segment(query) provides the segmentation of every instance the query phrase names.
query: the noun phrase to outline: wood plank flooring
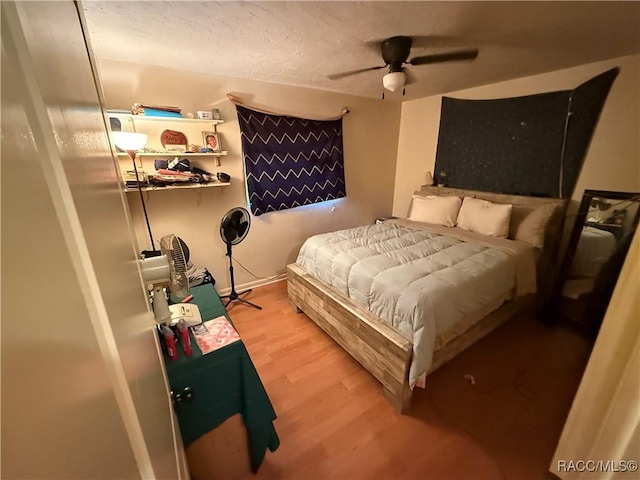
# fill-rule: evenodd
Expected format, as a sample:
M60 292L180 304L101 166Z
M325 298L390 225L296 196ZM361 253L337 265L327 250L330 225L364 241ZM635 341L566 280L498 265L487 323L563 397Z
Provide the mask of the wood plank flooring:
M428 377L426 389L416 389L409 415L399 415L383 398L380 384L303 314L295 314L288 304L285 281L254 289L247 299L262 306L262 312L235 302L228 311L244 341L278 415L275 425L282 444L276 452L268 452L257 475L246 474L246 469L226 470L225 478L292 479L536 479L554 478L547 471L567 414L592 347L592 340L580 333L562 326L551 328L544 326L530 314L515 317ZM462 377L466 374L474 375L475 386Z

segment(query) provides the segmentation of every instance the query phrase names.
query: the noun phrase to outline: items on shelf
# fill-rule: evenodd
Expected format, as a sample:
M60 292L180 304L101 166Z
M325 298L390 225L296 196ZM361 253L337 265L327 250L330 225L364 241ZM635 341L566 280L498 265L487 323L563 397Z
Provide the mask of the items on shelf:
M162 168L166 168L169 170L171 170L183 172L187 172L191 170L190 161L186 158L180 159L176 157L173 161L168 161L166 167L160 167Z
M194 113L189 112L186 115L187 118L194 118L206 120L221 120L221 116L219 108L215 108L210 111L204 110L199 110Z
M175 157L173 160L161 159L155 159L154 162L155 173L149 174L145 172L138 172L138 176L141 186L163 187L188 183L197 184L220 183L230 183L230 176L224 173L219 172L215 175L203 169L190 165L190 161L186 158ZM125 171L123 175L126 187L137 187L136 179L136 175L134 171Z
M156 116L163 117L174 117L183 118L180 107L166 106L149 105L138 103L134 103L131 110L134 115Z
M160 137L161 143L163 147L167 148L168 145L173 146L178 146L184 151L186 151L188 142L186 136L183 132L167 129L162 132Z
M223 156L228 153L225 151L212 152L210 148L200 148L196 145L192 144L187 146L174 146L168 145L166 149L162 150L157 148L147 147L138 150L136 154L139 155L149 156L158 155L170 155L187 154L194 155L192 154L200 155L207 154L217 156ZM196 151L192 151L192 147L195 147ZM179 148L181 147L187 147L185 148Z
M145 187L149 185L148 177L145 172L137 172L133 170L129 170L122 172L125 187L136 188L139 182L141 186Z
M214 131L203 131L202 134L203 144L203 148L201 151L205 154L204 150L212 152L218 152L222 151L220 137L219 133Z
M181 109L176 107L135 103L131 111L123 110L107 110L107 114L111 120L118 120L111 123L112 131L142 131L156 139L155 144L138 149L134 158L138 172L138 182L135 171L128 171L128 166L121 161L121 170L127 192L136 189L140 186L145 190L226 186L230 185L230 177L225 174L221 176L191 165L189 158L214 158L216 167L220 167L220 156L226 156L228 152L221 150L220 135L216 130L216 125L224 122L220 118L214 119L214 113L219 117L219 112L202 110L200 116L209 119L194 119L193 113L186 115L192 119L182 117ZM204 146L188 142L187 134L192 137L200 133ZM198 128L200 122L211 122L206 130ZM166 118L165 114L177 115L175 118ZM169 128L157 128L165 122ZM173 130L181 122L180 130ZM155 110L163 112L155 116ZM152 165L148 164L150 156Z
M223 172L219 172L218 171L217 176L218 181L225 183L226 183L230 182L230 178L232 178L227 174Z
M197 118L202 119L211 120L213 119L213 115L212 112L208 111L197 111L196 114Z
M215 124L223 123L219 109L214 109L210 112L206 111L189 112L183 113L176 107L167 107L170 108L176 108L176 110L160 110L149 107L136 107L130 110L124 109L107 109L106 112L115 125L117 130L121 127L116 120L129 117L140 120L171 121L183 121L212 122ZM198 112L202 112L199 116Z

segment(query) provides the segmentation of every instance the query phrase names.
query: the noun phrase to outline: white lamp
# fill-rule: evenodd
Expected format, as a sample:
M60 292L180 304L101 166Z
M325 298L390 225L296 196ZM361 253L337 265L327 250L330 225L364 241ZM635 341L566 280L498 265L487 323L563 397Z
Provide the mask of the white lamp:
M139 179L135 158L137 151L141 149L146 145L147 139L147 135L142 133L116 131L111 133L113 142L116 146L128 153L132 160L138 188L148 231L151 243L151 249L154 253L156 251L144 198L144 197Z
M399 88L404 86L406 78L404 73L400 71L401 72L391 72L384 75L383 80L383 87L388 90L395 92Z
M145 146L148 138L146 134L133 132L128 132L116 131L112 133L113 143L118 147L126 151L134 158L137 151Z

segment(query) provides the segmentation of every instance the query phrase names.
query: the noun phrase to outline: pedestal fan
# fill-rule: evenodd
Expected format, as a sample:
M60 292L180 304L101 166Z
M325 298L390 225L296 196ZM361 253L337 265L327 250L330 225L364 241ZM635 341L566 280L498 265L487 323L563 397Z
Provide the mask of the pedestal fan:
M225 305L226 308L232 301L237 301L261 310L263 308L240 297L242 295L250 293L253 289L249 289L242 292L236 292L235 287L232 254L232 246L238 244L245 238L248 233L251 222L249 212L245 209L241 207L235 207L228 211L224 216L220 224L220 234L227 247L227 252L226 254L229 258L229 266L231 286L231 290L230 294L221 296L221 299L229 299Z

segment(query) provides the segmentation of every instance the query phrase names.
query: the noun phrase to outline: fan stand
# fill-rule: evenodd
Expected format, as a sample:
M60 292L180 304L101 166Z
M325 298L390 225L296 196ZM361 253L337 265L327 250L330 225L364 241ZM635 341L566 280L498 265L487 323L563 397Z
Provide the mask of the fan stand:
M230 294L221 296L221 299L227 298L229 299L225 305L225 308L229 306L233 301L237 301L260 310L262 310L262 307L239 297L242 295L250 293L253 289L249 289L239 293L235 289L235 284L234 279L231 242L227 241L226 243L227 247L227 252L226 254L229 258L229 266L231 285L231 290Z

